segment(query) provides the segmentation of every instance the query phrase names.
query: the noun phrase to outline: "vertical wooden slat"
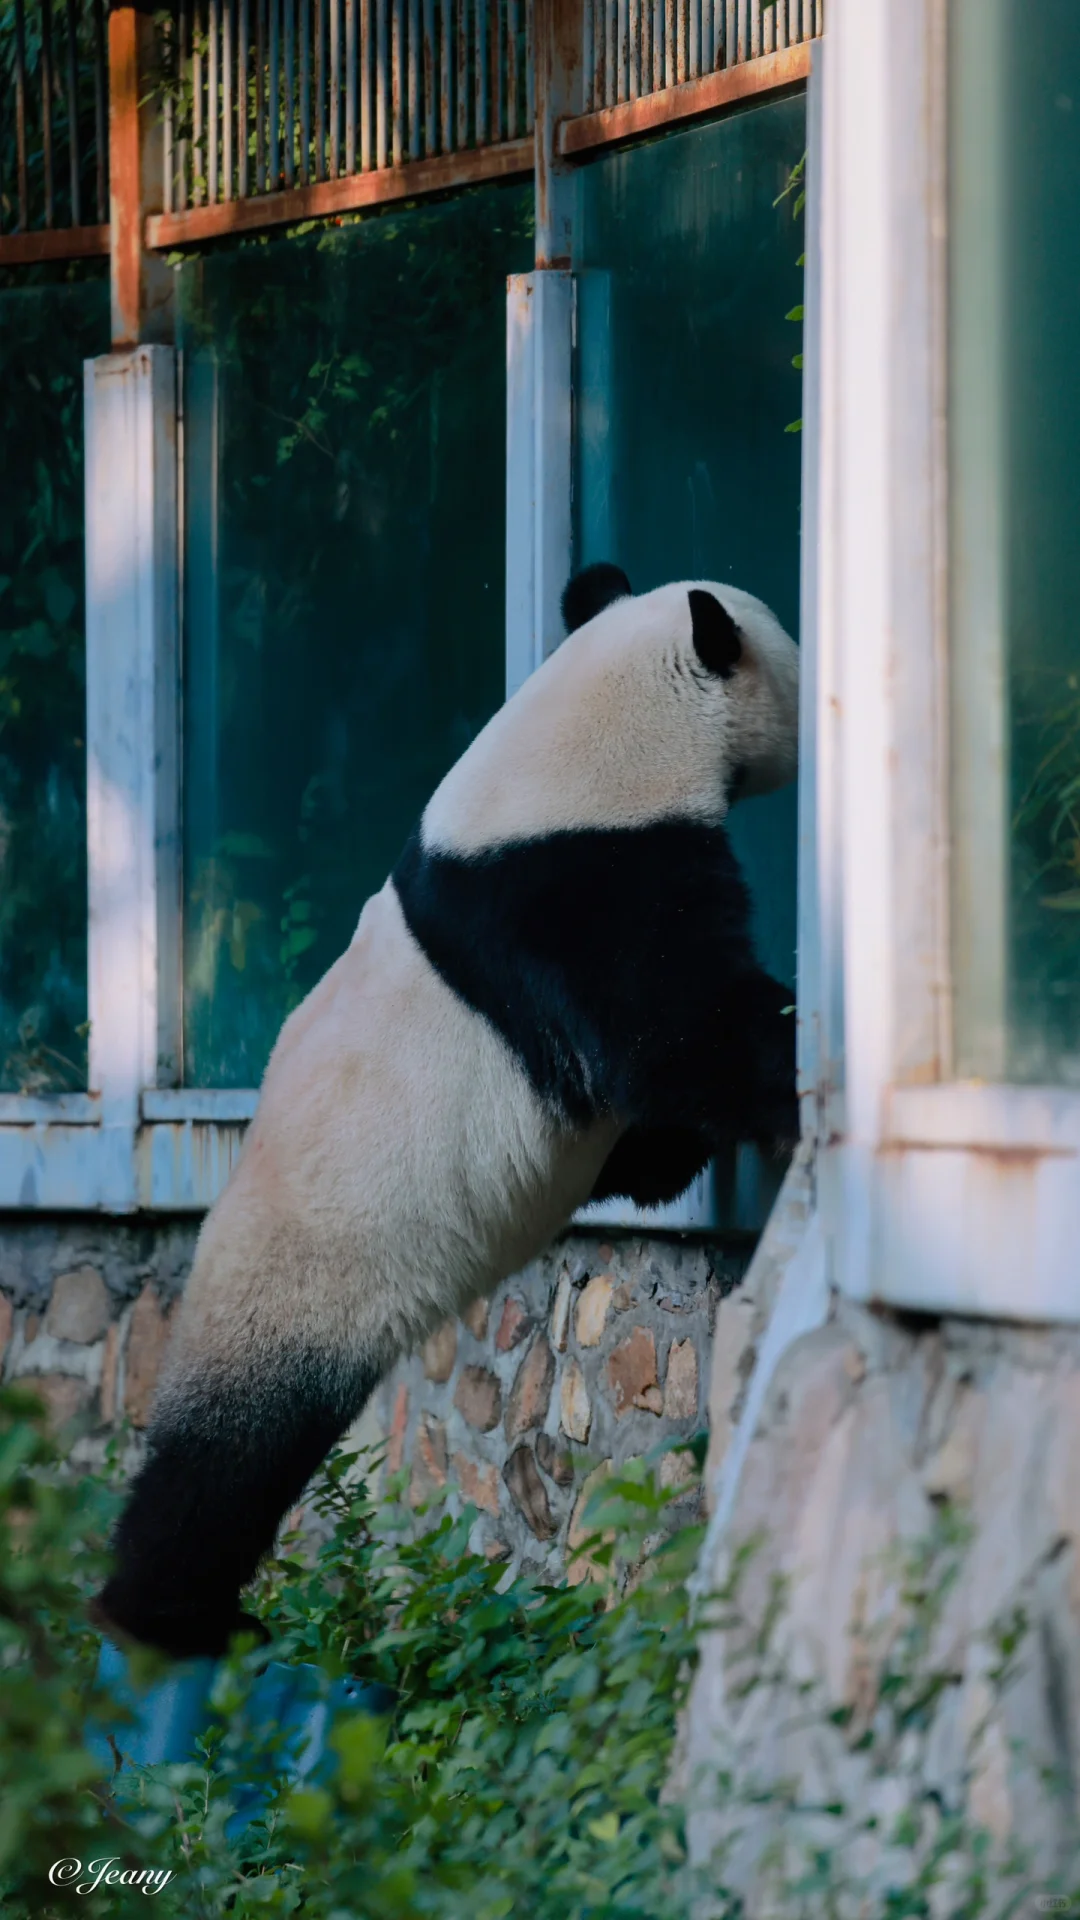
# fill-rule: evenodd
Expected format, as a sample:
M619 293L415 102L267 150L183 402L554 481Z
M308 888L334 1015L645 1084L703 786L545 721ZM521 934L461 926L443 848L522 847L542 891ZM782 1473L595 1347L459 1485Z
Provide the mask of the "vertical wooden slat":
M215 204L218 199L219 171L219 83L220 27L219 0L209 0L208 19L207 100L207 197L210 204Z
M234 147L234 125L238 120L241 156L239 193L242 198L247 193L246 165L244 159L246 119L242 99L245 93L243 58L237 59L235 0L221 0L222 16L222 151L223 201L231 201L234 195L234 183L236 179ZM245 26L246 0L240 0L240 23L241 47Z
M192 163L192 199L195 206L203 203L207 173L204 131L204 89L205 85L204 58L201 48L202 0L193 0L193 36L192 69L193 102Z
M311 18L312 0L298 0L299 12L298 26L299 34L299 109L300 131L300 182L304 185L309 183L311 176Z
M452 86L452 11L451 0L439 0L439 37L438 60L439 82L439 104L438 115L440 152L451 152L453 143Z
M678 0L665 0L665 65L664 86L669 87L676 83L677 73L677 59L676 55L678 18Z
M42 106L42 153L45 223L46 228L52 228L54 219L53 137L53 100L54 86L51 0L39 0L41 41L39 74Z
M359 116L360 138L360 163L362 171L370 171L373 164L374 134L373 95L372 91L374 64L372 16L372 0L360 0L360 69L359 80L360 102Z
M404 109L404 18L405 0L391 0L392 9L391 22L392 134L392 164L396 166L401 164L403 157Z
M660 91L664 85L664 7L663 0L652 0L652 85L654 91Z
M507 0L507 91L508 113L508 138L512 139L518 137L521 131L520 105L519 66L520 11L519 0ZM598 4L604 5L606 0L598 0Z
M15 70L17 186L19 208L18 225L22 231L29 227L29 202L26 125L26 95L27 91L24 0L15 0Z
M421 106L420 91L422 63L421 14L420 0L410 0L408 16L408 151L411 159L419 159L421 148Z
M174 190L176 162L174 130L174 99L171 86L166 88L162 109L162 146L163 176L162 183L163 209L167 214L175 210L175 194ZM166 21L164 30L167 35L170 31L172 23ZM78 224L77 217L73 211L73 220Z
M762 51L762 35L761 0L751 0L750 9L750 58L759 57Z
M379 171L388 165L389 137L390 60L388 8L391 0L374 0L377 11L376 121L376 167Z
M283 115L283 177L285 187L294 185L296 136L295 52L296 0L283 0L283 43L284 86Z
M189 36L187 0L180 0L177 19L176 56L175 70L178 83L181 87L189 70ZM174 206L180 211L185 211L188 204L188 168L189 158L188 141L182 133L176 143L175 191Z
M255 15L255 175L256 193L265 192L266 176L266 93L265 76L266 42L265 11L266 0L253 0Z
M689 78L699 77L701 70L701 46L699 0L688 0L688 32L687 73Z
M478 147L489 144L490 139L487 43L488 39L488 23L487 0L474 0L474 108L475 142Z
M269 0L268 23L267 128L267 164L268 186L272 192L280 186L280 126L281 104L280 61L280 0Z
M503 71L504 61L503 0L491 0L492 9L491 58L491 94L492 138L495 143L500 143L504 138L504 98ZM584 0L585 7L591 21L592 0Z
M535 122L535 70L533 50L535 45L534 20L534 0L525 0L525 42L524 46L526 131L532 132Z
M94 103L96 162L96 205L98 222L105 222L108 217L108 189L107 166L108 151L105 83L106 65L106 43L103 0L93 0L93 35Z
M616 101L623 101L627 98L629 54L629 0L617 0L616 30L617 34L616 59Z
M748 34L749 0L738 0L738 19L736 61L740 64L746 61L748 52Z
M322 181L326 176L326 0L315 0L314 9L314 110L315 132L315 165L314 172L316 181Z
M223 23L232 32L235 25L235 54L238 168L238 191L240 197L247 197L250 187L249 151L250 131L249 96L250 52L250 25L249 0L239 0L239 21L236 27L233 15L234 0L223 0L225 19ZM232 96L227 86L223 86L223 97L227 113L231 108Z
M329 66L328 171L329 178L336 178L339 170L341 112L340 61L340 0L328 0Z
M67 70L66 79L68 130L71 225L81 225L81 202L77 46L77 0L67 0L66 15L67 41ZM172 98L171 93L166 96L166 107L171 110ZM169 157L170 170L165 178L171 179L171 151ZM171 133L171 127L166 128L167 135Z
M356 173L357 157L357 24L356 20L357 0L345 0L345 143L343 163L343 170L348 176Z
M787 0L776 0L776 4L773 10L775 15L775 45L778 50L783 50L788 45L787 22Z
M628 69L627 83L629 100L640 98L641 86L640 51L641 16L640 0L629 0Z
M463 150L468 144L469 97L468 76L468 0L457 0L456 83L456 99L457 115L456 142L458 150Z
M683 83L687 77L687 22L688 0L676 0L676 66L675 75L676 83Z

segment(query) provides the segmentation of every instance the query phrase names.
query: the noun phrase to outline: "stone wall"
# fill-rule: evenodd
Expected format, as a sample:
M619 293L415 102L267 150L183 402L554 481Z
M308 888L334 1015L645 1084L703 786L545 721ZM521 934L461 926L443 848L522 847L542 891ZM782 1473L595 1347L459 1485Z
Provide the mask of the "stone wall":
M747 1255L688 1240L574 1234L436 1335L385 1382L354 1437L370 1444L388 1436L388 1465L411 1470L410 1497L416 1505L444 1496L453 1509L470 1500L480 1512L473 1539L486 1553L557 1573L572 1539L585 1475L644 1452L664 1437L688 1437L706 1425L711 1338L718 1306L740 1278ZM0 1344L4 1379L24 1379L39 1391L78 1463L95 1464L120 1423L130 1422L136 1456L177 1300L191 1263L198 1223L191 1219L152 1222L66 1217L9 1217L0 1224ZM728 1313L738 1319L737 1294Z
M740 1479L734 1512L710 1576L719 1587L746 1549L736 1602L728 1604L726 1628L705 1642L688 1715L682 1775L698 1801L691 1832L699 1859L723 1846L727 1882L744 1898L748 1916L781 1916L792 1909L791 1889L813 1861L830 1863L829 1911L845 1917L885 1912L887 1894L928 1875L927 1914L1034 1912L1040 1902L1011 1904L1063 1873L1072 1894L1080 1876L1080 1332L876 1312L834 1298L829 1324L795 1343L779 1362ZM960 1844L976 1867L981 1844L993 1894L983 1908L960 1901L949 1846ZM709 1788L719 1776L726 1781L722 1805Z
M0 1352L5 1380L22 1379L41 1394L55 1428L72 1444L73 1457L85 1465L98 1462L112 1433L126 1417L137 1434L145 1425L175 1303L189 1270L199 1223L189 1220L146 1222L65 1216L9 1218L0 1225Z
M712 1334L718 1307L742 1274L746 1256L690 1241L571 1235L469 1311L462 1321L439 1328L417 1356L399 1366L380 1394L390 1467L412 1466L410 1496L416 1505L446 1495L452 1510L468 1499L480 1510L473 1544L487 1553L554 1576L577 1541L581 1511L595 1476L669 1438L686 1438L705 1427ZM661 1473L670 1481L681 1471L677 1457L664 1460Z

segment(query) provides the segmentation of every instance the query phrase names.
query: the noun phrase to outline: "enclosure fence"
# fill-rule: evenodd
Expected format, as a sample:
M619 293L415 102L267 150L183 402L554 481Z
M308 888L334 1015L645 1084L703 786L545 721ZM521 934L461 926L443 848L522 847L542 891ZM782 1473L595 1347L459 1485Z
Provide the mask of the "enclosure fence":
M107 50L104 0L11 0L0 12L0 234L41 230L74 229L108 220Z
M824 0L777 0L769 7L757 0L584 0L583 41L583 84L585 109L594 111L646 96L807 42L822 32Z

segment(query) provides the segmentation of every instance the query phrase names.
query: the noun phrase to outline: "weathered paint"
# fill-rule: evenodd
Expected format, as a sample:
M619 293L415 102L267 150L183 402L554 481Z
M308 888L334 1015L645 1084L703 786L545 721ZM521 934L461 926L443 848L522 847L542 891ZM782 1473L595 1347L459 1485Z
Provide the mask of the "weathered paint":
M154 21L130 7L122 7L109 15L109 117L112 337L114 346L125 347L149 340L166 340L171 336L173 277L164 264L148 256L144 244L144 215L163 206L164 190L163 129L147 90L154 48Z
M45 261L105 256L109 251L110 228L107 223L94 225L0 235L0 266L28 265Z
M101 1163L99 1186L122 1211L135 1203L132 1145L142 1089L177 1077L179 1066L179 791L175 356L171 348L144 346L86 363L84 392L86 563L89 1074L91 1089L100 1096L102 1129L113 1142Z

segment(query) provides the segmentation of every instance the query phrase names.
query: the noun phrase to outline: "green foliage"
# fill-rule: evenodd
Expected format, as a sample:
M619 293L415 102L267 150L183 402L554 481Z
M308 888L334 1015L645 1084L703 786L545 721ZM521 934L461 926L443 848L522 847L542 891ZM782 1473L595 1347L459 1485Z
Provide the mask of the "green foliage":
M218 1716L196 1763L121 1774L111 1798L82 1742L95 1642L79 1625L80 1604L101 1573L101 1544L116 1498L110 1482L64 1475L21 1394L0 1391L0 1896L11 1920L41 1913L49 1865L64 1856L170 1870L175 1877L155 1896L159 1911L210 1916L302 1911L316 1917L459 1916L465 1899L476 1920L616 1915L632 1920L675 1920L685 1850L681 1810L662 1796L676 1720L694 1662L685 1581L700 1541L697 1528L670 1529L671 1498L644 1462L611 1476L596 1499L597 1536L584 1545L593 1575L576 1586L541 1587L468 1550L471 1518L418 1516L392 1498L377 1508L356 1473L356 1457L334 1456L316 1496L326 1538L314 1555L289 1537L264 1575L258 1601L282 1654L390 1684L399 1704L387 1719L345 1716L334 1730L335 1769L324 1785L277 1789L268 1813L236 1844L224 1835L231 1798L240 1783L275 1780L274 1741L251 1741L245 1706L257 1655L238 1655L222 1666L214 1693ZM131 1891L102 1885L78 1910L119 1914ZM641 1568L645 1541L667 1535Z
M64 1472L27 1395L0 1389L0 1901L9 1920L78 1911L105 1920L130 1912L131 1885L101 1883L87 1896L48 1887L48 1869L61 1858L169 1876L153 1895L159 1912L206 1920L299 1912L318 1920L576 1920L742 1919L743 1905L724 1888L731 1856L766 1813L778 1838L762 1852L762 1882L783 1920L860 1914L870 1920L996 1920L1038 1890L1075 1898L1076 1874L1036 1884L1017 1849L1006 1859L958 1801L926 1791L918 1758L938 1707L959 1676L936 1653L945 1603L964 1570L971 1535L963 1517L944 1507L928 1539L893 1549L887 1570L895 1603L868 1644L878 1681L868 1705L835 1707L815 1682L793 1680L785 1657L786 1583L769 1579L753 1612L744 1597L762 1542L741 1547L722 1590L693 1621L685 1585L700 1548L700 1529L675 1523L672 1491L658 1487L655 1457L609 1474L593 1496L578 1585L541 1586L469 1551L472 1516L410 1511L399 1475L377 1505L358 1476L358 1457L335 1454L317 1487L321 1545L289 1535L262 1577L255 1604L273 1630L278 1655L390 1686L397 1704L383 1719L357 1713L337 1719L327 1777L296 1787L285 1779L279 1735L252 1726L248 1695L261 1655L239 1650L217 1670L213 1719L193 1762L103 1777L82 1742L87 1713L111 1711L93 1690L96 1643L81 1614L86 1595L98 1582L118 1489L114 1462L99 1479ZM713 1787L727 1826L708 1872L688 1865L684 1809L669 1785L676 1728L704 1625L725 1632L728 1699L791 1716L860 1767L834 1794L809 1807L792 1786L722 1766ZM1029 1628L1023 1607L994 1624L985 1672L993 1703L1021 1666ZM238 1839L225 1831L238 1792L262 1785L265 1809ZM867 1845L885 1853L885 1877L866 1871Z

